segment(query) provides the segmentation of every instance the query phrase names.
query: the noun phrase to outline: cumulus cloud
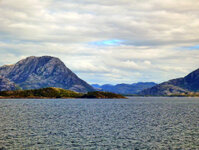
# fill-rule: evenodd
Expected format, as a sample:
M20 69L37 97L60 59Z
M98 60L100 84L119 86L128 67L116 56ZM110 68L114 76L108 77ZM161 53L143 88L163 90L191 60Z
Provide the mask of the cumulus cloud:
M140 81L151 81L160 82L185 75L198 67L199 59L199 53L198 49L199 39L199 9L199 0L167 0L163 1L153 0L145 1L139 0L119 0L109 1L103 0L99 1L95 0L75 0L59 0L61 1L49 0L44 1L36 0L14 0L1 0L0 3L0 64L11 64L22 58L33 55L37 56L46 55L56 56L62 59L68 67L84 79L90 83L117 83L126 82L130 83Z

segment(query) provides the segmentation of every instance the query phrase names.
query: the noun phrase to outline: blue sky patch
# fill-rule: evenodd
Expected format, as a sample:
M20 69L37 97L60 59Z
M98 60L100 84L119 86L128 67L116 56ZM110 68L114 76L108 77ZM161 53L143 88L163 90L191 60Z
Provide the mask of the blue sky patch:
M199 45L194 45L196 46L191 46L183 47L186 49L190 50L194 50L199 49Z
M99 46L118 46L122 44L123 42L123 40L113 39L111 40L105 40L93 42L91 42L88 44Z

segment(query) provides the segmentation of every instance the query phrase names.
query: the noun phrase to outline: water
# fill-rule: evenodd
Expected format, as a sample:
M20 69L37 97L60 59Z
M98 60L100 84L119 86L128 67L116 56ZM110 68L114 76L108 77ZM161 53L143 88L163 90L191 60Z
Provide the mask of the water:
M11 149L94 149L166 149L199 149L199 98L137 98L124 99L109 99L105 100L97 99L58 99L26 100L0 100L0 148Z

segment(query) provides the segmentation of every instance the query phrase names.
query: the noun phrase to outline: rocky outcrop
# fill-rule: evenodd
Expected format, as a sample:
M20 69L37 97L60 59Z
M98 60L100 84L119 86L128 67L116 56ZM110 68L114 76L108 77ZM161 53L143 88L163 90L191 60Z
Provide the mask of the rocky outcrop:
M4 78L5 77L0 76L0 91L7 91L14 90L18 89L14 82L12 82L8 79Z
M19 86L23 89L35 89L49 87L56 87L71 90L78 92L86 92L95 90L91 87L91 86L81 79L69 69L65 66L65 64L58 58L53 57L49 56L37 57L31 56L16 63L16 64L8 66L9 65L0 67L0 75L8 79L13 82Z

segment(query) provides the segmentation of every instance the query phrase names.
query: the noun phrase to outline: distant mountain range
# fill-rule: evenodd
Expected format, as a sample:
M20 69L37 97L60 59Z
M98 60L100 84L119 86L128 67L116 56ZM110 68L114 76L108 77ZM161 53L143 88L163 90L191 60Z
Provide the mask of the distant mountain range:
M179 78L167 81L152 87L144 90L138 93L140 95L144 95L161 96L165 96L176 94L184 93L195 92L199 92L199 69L197 69L186 76L182 78Z
M123 84L125 83L121 84L114 85L108 84L100 85L96 84L92 84L92 85L95 89L99 91L114 92L114 93L130 95L131 94L136 94L141 91L148 88L152 87L156 85L156 83L152 82L137 82L139 83L127 84Z
M36 89L48 87L56 87L70 90L78 92L83 92L94 91L94 88L87 83L81 79L69 69L68 69L60 59L53 57L49 56L37 57L32 56L22 60L13 65L5 65L1 67L0 68L0 91L10 90L14 90L20 87L22 89Z

